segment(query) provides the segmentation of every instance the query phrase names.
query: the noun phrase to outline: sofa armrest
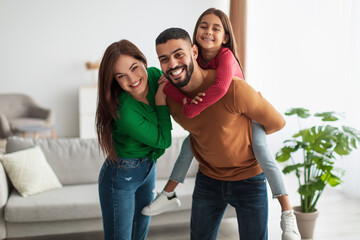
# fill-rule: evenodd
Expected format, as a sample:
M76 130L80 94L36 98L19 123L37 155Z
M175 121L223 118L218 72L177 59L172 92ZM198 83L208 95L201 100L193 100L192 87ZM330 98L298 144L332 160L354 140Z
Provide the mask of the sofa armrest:
M9 197L9 184L7 176L5 172L5 170L0 160L0 239L5 239L6 235L6 229L4 215L4 209Z
M0 112L0 138L5 138L11 135L11 130L9 122L6 117L5 115Z
M6 173L5 174L5 170L0 160L0 210L6 204L9 196L9 185Z

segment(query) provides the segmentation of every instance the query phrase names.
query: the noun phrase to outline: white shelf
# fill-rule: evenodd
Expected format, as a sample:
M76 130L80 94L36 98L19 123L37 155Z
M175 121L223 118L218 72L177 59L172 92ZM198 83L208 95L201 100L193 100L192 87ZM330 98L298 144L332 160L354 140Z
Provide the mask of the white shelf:
M95 125L95 118L97 103L97 87L95 86L81 86L79 89L79 134L80 138L97 138L96 130Z

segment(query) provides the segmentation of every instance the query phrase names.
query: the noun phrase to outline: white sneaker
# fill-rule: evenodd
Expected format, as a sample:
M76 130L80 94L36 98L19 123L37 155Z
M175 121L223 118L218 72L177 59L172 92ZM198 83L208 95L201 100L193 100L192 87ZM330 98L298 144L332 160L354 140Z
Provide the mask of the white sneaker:
M281 228L283 232L282 235L282 240L301 240L301 237L299 232L298 229L295 215L294 214L293 210L290 211L292 212L287 213L283 213L281 216Z
M170 210L178 208L182 205L180 201L177 197L175 193L174 192L174 196L170 197L165 196L163 193L158 193L155 199L147 206L143 208L141 213L144 215L151 216L157 215Z

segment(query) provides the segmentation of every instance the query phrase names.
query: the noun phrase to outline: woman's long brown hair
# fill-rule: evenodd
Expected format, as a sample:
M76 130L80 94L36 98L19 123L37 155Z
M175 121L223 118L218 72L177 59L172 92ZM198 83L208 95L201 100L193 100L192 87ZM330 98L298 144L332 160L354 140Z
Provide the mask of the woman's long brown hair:
M197 21L194 29L193 38L193 43L196 44L199 50L199 54L201 54L201 47L197 41L196 40L197 31L202 19L205 15L212 14L214 14L219 17L221 21L224 28L225 32L229 37L229 39L227 43L222 45L225 47L229 48L232 52L240 67L242 72L244 71L243 70L238 53L237 45L235 39L231 23L228 17L225 13L218 9L213 8L209 8L201 14Z
M113 144L112 125L113 121L120 117L118 111L119 102L118 99L119 95L123 90L114 78L114 64L121 55L128 55L144 63L145 67L147 67L147 61L144 55L134 44L127 40L121 40L121 41L112 43L106 50L100 64L99 72L98 91L98 98L95 123L96 121L96 126L99 145L104 154L113 162L117 160L117 154Z

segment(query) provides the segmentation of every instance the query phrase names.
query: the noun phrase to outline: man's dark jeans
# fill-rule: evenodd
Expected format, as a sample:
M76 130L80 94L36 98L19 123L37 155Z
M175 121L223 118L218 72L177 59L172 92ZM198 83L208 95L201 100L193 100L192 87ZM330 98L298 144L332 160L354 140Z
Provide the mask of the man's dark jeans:
M232 205L236 210L238 223L239 235L241 240L266 240L268 233L267 229L268 221L268 203L266 181L264 173L258 175L241 181L224 181L216 180L206 176L198 170L193 197L191 220L191 240L205 240L216 239L219 226L225 210L228 204Z

